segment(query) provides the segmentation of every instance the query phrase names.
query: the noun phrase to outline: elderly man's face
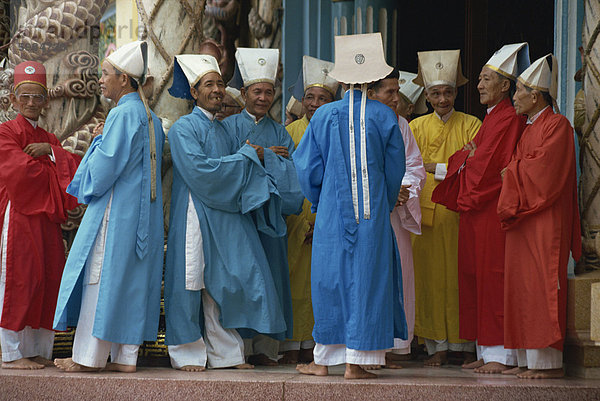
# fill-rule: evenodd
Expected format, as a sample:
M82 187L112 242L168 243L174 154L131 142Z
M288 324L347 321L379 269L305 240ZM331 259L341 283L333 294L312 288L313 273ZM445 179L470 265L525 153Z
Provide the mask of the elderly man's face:
M225 86L222 78L220 74L216 72L210 72L201 78L195 88L191 88L190 91L192 96L195 100L197 105L212 113L216 113L221 110L222 103L225 95Z
M241 112L242 108L232 96L225 92L225 96L223 99L222 106L219 112L216 113L216 117L218 120L222 120L232 115L237 114Z
M107 98L116 102L120 99L124 90L127 85L129 77L125 74L117 74L115 69L112 64L105 60L102 64L101 70L102 74L99 81L101 92Z
M455 100L457 95L457 89L449 85L435 85L425 90L426 98L430 103L437 114L442 117L449 113L453 109Z
M244 98L247 111L258 119L262 118L269 110L274 100L275 92L273 84L266 82L261 82L250 85L248 88L242 88L241 91L242 97Z
M533 110L534 110L537 101L538 95L541 96L539 92L532 90L528 90L521 82L517 81L516 86L516 91L513 97L514 106L515 110L518 115L527 114Z
M46 90L42 86L31 83L25 83L18 86L16 93L9 95L14 108L20 112L25 117L31 120L37 121L44 107L46 107L48 103L48 99Z
M307 119L310 121L316 110L322 105L333 101L333 96L330 92L323 88L319 87L311 87L306 90L302 99L302 105L306 113Z
M498 73L488 67L483 67L479 77L477 88L480 94L480 103L491 107L497 104L504 99L508 95L510 87L510 81L506 78L501 77Z
M406 119L408 119L413 112L414 110L414 105L406 100L403 96L399 96L398 106L397 106L396 110L396 114L405 118Z
M382 80L376 89L369 90L368 94L370 99L377 100L389 107L396 113L400 97L399 94L399 86L397 78L388 78Z

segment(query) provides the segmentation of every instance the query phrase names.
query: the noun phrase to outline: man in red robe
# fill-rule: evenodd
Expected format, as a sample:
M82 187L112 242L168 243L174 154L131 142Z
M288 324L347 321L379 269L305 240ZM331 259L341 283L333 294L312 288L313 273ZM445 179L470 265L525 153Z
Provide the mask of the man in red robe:
M76 200L64 192L72 178L81 158L64 150L56 137L38 126L38 119L43 108L47 106L46 70L42 64L34 62L23 62L14 68L14 93L10 95L13 106L19 113L17 118L0 125L0 187L1 267L0 290L0 343L2 351L2 369L38 369L52 365L50 361L54 338L52 326L58 291L65 260L65 252L60 224L66 221L68 210L77 206Z
M516 352L504 349L504 245L505 239L496 210L502 184L500 172L509 162L516 145L525 127L525 118L516 114L510 99L511 92L514 93L514 82L519 73L529 66L528 43L520 43L505 46L493 55L480 73L478 87L481 103L487 105L487 114L475 139L449 159L446 179L437 186L432 195L433 201L460 213L458 253L459 303L459 338L473 341L477 340L479 357L477 361L462 366L474 370L478 373L499 373L517 364Z
M505 278L504 339L506 348L518 349L518 366L507 373L513 373L522 379L563 377L562 356L566 325L567 269L570 251L576 261L581 256L581 241L577 194L576 168L573 130L568 120L560 114L555 114L552 108L556 94L557 61L551 54L534 62L518 79L514 102L517 113L528 115L527 126L507 167L502 171L503 181L497 211L506 234L505 255Z

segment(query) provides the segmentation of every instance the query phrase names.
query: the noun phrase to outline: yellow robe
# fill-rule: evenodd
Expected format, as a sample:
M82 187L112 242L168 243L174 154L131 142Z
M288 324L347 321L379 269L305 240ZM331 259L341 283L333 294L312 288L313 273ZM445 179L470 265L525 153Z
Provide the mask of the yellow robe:
M310 229L309 223L315 224L315 215L310 211L311 203L305 198L300 215L291 215L287 218L288 236L288 259L292 300L293 316L293 341L301 341L312 340L312 333L314 322L311 297L311 262L312 244L304 243L305 235ZM309 123L308 118L304 117L291 123L286 128L297 147Z
M459 336L458 267L458 228L459 218L458 214L449 210L445 206L434 204L431 200L431 194L439 182L434 179L434 174L427 173L427 180L419 198L422 212L422 236L412 236L415 280L415 335L424 338L436 340L447 340L451 343L461 343ZM420 150L424 163L447 163L449 157L473 139L481 126L481 121L474 116L454 111L445 124L434 112L411 121L410 126Z

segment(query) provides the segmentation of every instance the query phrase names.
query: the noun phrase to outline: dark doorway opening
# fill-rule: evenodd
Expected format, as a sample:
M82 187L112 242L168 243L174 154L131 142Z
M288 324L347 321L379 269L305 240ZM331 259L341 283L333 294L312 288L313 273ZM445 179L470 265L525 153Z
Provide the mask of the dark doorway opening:
M453 1L431 0L433 1L411 2L400 10L398 33L398 69L417 72L417 52L430 50L461 49L461 58L464 75L469 79L468 83L460 89L455 105L456 109L483 118L485 114L485 106L480 104L477 88L478 75L482 67L495 51L505 44L527 41L529 45L531 62L553 51L554 43L554 0L525 1L521 0L459 0Z

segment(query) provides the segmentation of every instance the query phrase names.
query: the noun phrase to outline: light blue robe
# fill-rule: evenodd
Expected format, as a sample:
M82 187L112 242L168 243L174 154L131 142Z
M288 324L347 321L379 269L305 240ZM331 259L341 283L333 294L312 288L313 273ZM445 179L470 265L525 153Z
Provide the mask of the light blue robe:
M225 118L224 123L229 133L234 134L240 147L248 141L252 144L262 146L264 150L264 169L275 178L277 188L282 200L282 221L286 221L283 215L295 214L300 212L304 198L299 185L292 156L295 148L294 142L283 126L277 123L267 116L263 117L257 124L251 115L245 109L241 113ZM285 332L275 338L281 340L293 337L293 321L291 295L287 254L287 233L284 237L276 238L259 233L280 298L281 307L284 311L287 328ZM290 157L285 159L267 148L272 146L284 146L288 148ZM243 337L249 337L250 333L242 333Z
M144 341L156 341L160 309L164 238L161 186L161 157L157 158L157 199L150 203L150 158L147 114L139 95L135 92L124 95L108 114L102 135L95 138L83 159L67 191L82 203L88 205L69 254L62 277L54 321L54 329L65 330L67 325L74 326L77 322L81 301L81 290L84 267L90 255L111 195L112 200L92 336L107 341L125 344L140 344ZM160 120L152 113L157 154L162 155L164 136Z
M370 219L364 219L360 149L360 113L361 91L355 91L354 116L359 215L359 225L355 219L351 191L349 141L349 95L342 100L323 105L315 113L294 155L299 181L306 198L312 203L312 210L316 215L313 239L311 274L312 299L315 322L313 333L314 340L321 344L345 344L347 348L364 351L392 348L395 337L406 339L407 331L401 295L402 283L399 256L390 221L390 214L395 204L405 170L405 151L396 116L390 108L377 101L366 100L366 142L371 214Z
M239 148L238 144L219 121L212 121L196 106L191 114L181 117L169 130L169 140L174 166L171 215L165 274L166 343L170 345L194 342L202 336L203 322L200 291L185 290L185 249L188 201L191 194L200 224L205 262L204 281L206 289L219 306L222 327L232 329L250 329L267 334L281 333L287 328L266 257L261 245L254 219L258 222L259 230L280 236L285 235L285 222L281 220L281 201L272 177L263 168L255 150L248 145Z

